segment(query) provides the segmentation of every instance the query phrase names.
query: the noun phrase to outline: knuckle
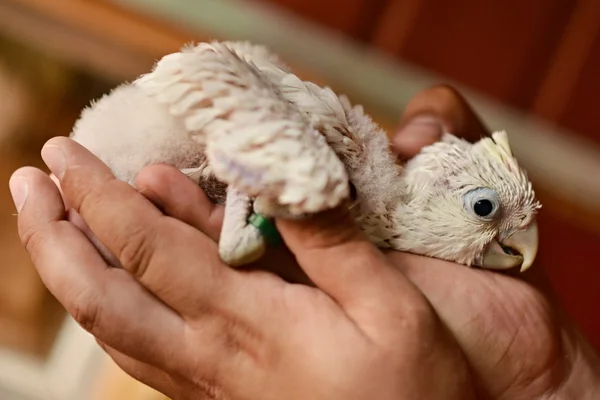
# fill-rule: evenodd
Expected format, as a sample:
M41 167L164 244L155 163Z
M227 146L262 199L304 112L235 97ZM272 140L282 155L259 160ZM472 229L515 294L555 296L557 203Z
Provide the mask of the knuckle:
M144 276L149 266L154 255L154 249L153 245L154 241L150 230L143 230L140 228L134 228L125 234L119 235L116 240L117 245L116 255L122 266L136 277L141 278Z
M95 213L97 209L102 209L109 196L112 198L114 193L122 190L120 187L122 182L113 179L96 185L91 186L85 190L77 187L71 188L70 192L72 199L72 203L81 215Z
M23 245L27 252L31 255L38 253L45 240L46 235L44 235L44 231L36 226L28 225L24 226L20 229L20 235L21 241Z
M91 333L94 334L99 330L100 324L100 308L96 300L96 297L88 289L82 289L76 294L71 296L69 311L73 318L82 328Z
M148 224L125 223L121 222L111 227L110 251L115 255L122 267L137 277L144 275L153 257L154 252L155 234L153 229L148 229ZM94 187L82 194L78 200L80 214L86 218L98 223L101 216L103 220L124 218L122 214L127 212L126 207L115 208L112 204L117 203L124 205L135 202L133 197L139 194L131 188L129 184L118 180L112 179Z
M426 301L417 300L415 301L408 301L404 307L399 322L403 330L415 333L420 336L422 336L437 330L436 326L437 322L431 308Z
M22 225L19 230L19 235L23 246L30 256L35 259L44 252L44 248L48 242L50 238L57 237L60 235L60 229L64 221L57 221L41 227L35 224Z

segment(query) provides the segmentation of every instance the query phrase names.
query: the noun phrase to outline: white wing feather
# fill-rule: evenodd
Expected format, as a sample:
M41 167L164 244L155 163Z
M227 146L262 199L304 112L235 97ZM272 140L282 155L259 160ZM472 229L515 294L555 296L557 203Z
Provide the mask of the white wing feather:
M151 72L137 79L133 84L159 103L165 105L173 117L181 119L186 129L194 140L206 147L206 156L214 174L218 179L252 196L266 196L276 199L279 204L288 206L293 213L313 213L336 206L349 195L348 177L344 165L309 118L283 97L278 88L265 78L255 66L241 58L224 43L202 43L197 46L163 57Z
M273 196L278 203L291 205L291 211L304 214L336 206L348 193L348 178L354 183L360 200L357 211L376 215L376 219L384 218L402 195L403 187L397 184L402 170L389 152L386 134L365 114L362 107L353 107L345 96L338 96L331 90L300 79L266 47L243 42L224 42L187 46L180 52L165 56L158 62L153 70L130 84L122 85L84 111L71 136L101 158L114 172L117 177L133 184L137 173L147 164L166 163L191 172L205 182L213 176L252 195L259 194ZM223 187L214 187L211 198L224 202ZM386 221L374 221L370 225L387 225ZM377 236L390 236L386 234L373 233Z

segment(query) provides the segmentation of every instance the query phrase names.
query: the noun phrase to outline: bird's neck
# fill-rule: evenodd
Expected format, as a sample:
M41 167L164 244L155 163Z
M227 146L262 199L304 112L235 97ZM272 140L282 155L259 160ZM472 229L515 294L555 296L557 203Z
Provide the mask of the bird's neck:
M405 220L397 217L404 214L407 209L408 205L402 202L400 198L397 201L383 210L379 210L375 211L371 210L361 213L356 219L360 228L367 237L375 244L379 247L397 250L406 250L408 245L405 239L408 235L405 233L409 227L405 225Z

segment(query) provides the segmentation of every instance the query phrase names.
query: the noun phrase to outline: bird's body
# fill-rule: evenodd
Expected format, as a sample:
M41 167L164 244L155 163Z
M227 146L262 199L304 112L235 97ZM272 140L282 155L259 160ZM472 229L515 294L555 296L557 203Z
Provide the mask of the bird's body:
M223 260L235 266L255 260L265 251L265 237L247 220L252 211L267 217L297 218L336 207L352 197L352 210L361 229L375 245L488 268L529 267L537 247L528 253L512 255L506 249L520 247L512 239L525 235L530 241L535 234L535 213L539 207L529 181L512 156L505 133L499 132L474 144L463 141L449 134L439 143L428 147L406 165L399 165L390 150L386 134L357 106L330 90L301 80L264 47L243 43L220 43L214 42L185 48L160 60L152 71L131 83L122 85L84 111L71 136L109 165L117 178L134 185L135 176L147 164L162 163L174 165L199 184L213 201L227 206L219 245ZM481 210L490 212L481 217ZM351 197L351 185L356 193Z

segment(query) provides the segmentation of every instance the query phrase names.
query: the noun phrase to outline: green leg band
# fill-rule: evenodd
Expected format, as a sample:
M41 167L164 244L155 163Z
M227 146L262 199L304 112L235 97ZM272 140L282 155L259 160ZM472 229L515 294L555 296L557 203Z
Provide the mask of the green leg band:
M266 241L270 246L276 247L282 244L282 239L276 227L270 220L263 216L259 214L254 213L249 216L248 223L257 228Z

